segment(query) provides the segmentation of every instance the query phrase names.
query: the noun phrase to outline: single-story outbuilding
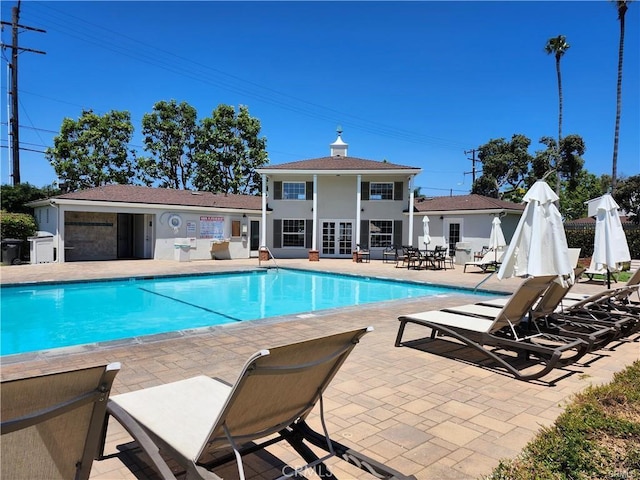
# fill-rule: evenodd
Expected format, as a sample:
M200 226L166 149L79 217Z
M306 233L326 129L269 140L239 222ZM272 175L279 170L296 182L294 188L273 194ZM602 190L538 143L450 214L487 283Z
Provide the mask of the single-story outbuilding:
M143 259L212 259L212 245L218 258L247 258L258 255L261 215L261 198L256 196L223 194L128 185L107 185L31 202L40 231L52 233L55 262L71 261L110 260L134 258Z

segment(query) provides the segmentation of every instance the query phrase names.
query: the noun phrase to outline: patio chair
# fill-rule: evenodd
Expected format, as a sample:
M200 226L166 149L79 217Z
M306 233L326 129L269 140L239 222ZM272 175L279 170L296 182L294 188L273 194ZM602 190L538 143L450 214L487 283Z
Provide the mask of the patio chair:
M362 263L370 263L370 252L367 246L367 245L362 244L364 245L357 244L356 247L356 254L357 262Z
M580 316L560 318L554 315L558 310L563 298L567 295L573 284L565 286L553 281L528 314L528 329L549 334L580 338L589 343L589 352L601 348L620 336L621 330L614 325L597 324L589 321L580 322ZM464 305L445 309L452 312L480 316L487 318L495 316L496 308L502 308L509 302L509 298L499 298L479 302L475 304ZM578 266L575 270L575 277L578 278L584 269Z
M451 337L476 350L503 367L517 379L526 381L540 378L558 366L562 366L575 362L588 352L589 344L581 339L546 334L538 332L531 334L520 325L531 309L554 280L556 276L542 276L525 279L505 306L496 312L492 319L440 310L423 312L399 317L400 325L395 342L395 346L411 345L423 342L424 338L408 342L402 340L407 324L413 324L430 328L432 340L438 335ZM523 373L516 365L523 358L528 360L532 354L537 358L541 366L533 372ZM518 358L508 355L498 355L499 349L518 354Z
M118 363L45 375L3 381L0 388L1 410L1 452L0 473L2 478L14 480L23 479L74 479L83 480L89 478L93 461L99 449L103 424L105 420L107 399L115 376L121 367Z
M383 256L383 263L397 263L399 254L398 252L399 248L397 245L392 245L385 247L382 254Z
M463 270L466 274L466 268L469 266L473 266L477 267L481 269L484 274L489 268L496 268L501 262L507 248L496 254L496 250L488 250L480 260L465 262Z
M625 304L623 299L628 298L637 293L640 286L636 285L626 285L626 286L605 290L581 299L563 298L561 308L553 314L553 318L564 319L580 318L580 321L604 325L610 325L620 331L620 336L627 336L640 331L640 310L636 310L634 306Z
M163 479L175 479L174 475L160 454L169 456L185 469L187 478L220 479L212 470L216 467L236 460L239 478L244 479L243 455L260 450L284 439L308 462L304 467L296 468L296 473L312 467L321 478L331 478L324 463L328 458L335 457L357 466L379 478L410 478L338 443L330 438L326 430L322 394L352 350L369 329L355 330L259 351L250 357L233 386L219 380L201 376L114 396L109 401L107 410L133 437L147 454ZM324 430L323 434L316 433L307 424L305 420L318 402L320 407L320 420ZM304 441L329 452L319 459ZM260 445L253 442L264 438Z

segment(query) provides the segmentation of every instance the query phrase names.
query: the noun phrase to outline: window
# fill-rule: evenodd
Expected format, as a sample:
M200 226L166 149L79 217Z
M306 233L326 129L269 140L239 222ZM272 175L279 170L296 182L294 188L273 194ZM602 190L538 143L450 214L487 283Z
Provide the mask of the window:
M283 182L283 199L288 200L306 200L306 182Z
M241 224L240 220L233 220L232 222L232 226L231 230L232 230L231 236L234 237L238 237L240 236Z
M282 247L305 247L305 220L299 220L282 220Z
M369 225L370 241L369 247L385 247L393 244L393 221L389 220L371 220Z
M392 182L384 183L373 183L373 181L370 185L370 191L369 200L393 200L394 196L394 185Z

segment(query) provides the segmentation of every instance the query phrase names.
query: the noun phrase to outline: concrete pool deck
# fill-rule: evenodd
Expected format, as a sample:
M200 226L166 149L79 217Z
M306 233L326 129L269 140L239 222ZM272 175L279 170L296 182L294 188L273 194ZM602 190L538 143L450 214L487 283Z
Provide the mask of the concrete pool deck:
M103 348L80 348L55 350L39 355L2 357L0 376L2 380L116 361L123 364L113 386L115 394L203 374L233 382L249 354L259 349L371 324L376 329L362 339L325 394L328 427L332 437L417 479L471 479L489 474L501 458L514 457L542 426L551 425L572 395L590 385L609 382L614 374L640 358L640 343L628 341L613 344L610 348L590 354L577 364L556 370L538 382L520 382L496 369L477 365L474 356L458 349L453 356L442 348L437 354L406 347L394 348L399 316L425 310L432 310L473 301L470 295L458 294L447 297L405 300L327 311L303 318L296 316L217 327L195 334L178 337L158 336L143 342L126 342ZM0 283L13 283L231 271L258 267L257 259L243 260L178 262L148 260L5 266L0 269ZM463 272L461 266L445 271L407 270L375 259L368 263L354 263L349 260L322 259L318 262L278 259L277 264L283 267L358 274L472 288L487 276L481 273ZM94 462L91 478L99 480L157 479L137 449L128 449L131 438L113 419L108 429L106 459ZM247 461L248 478L265 479L279 476L282 466L272 457L265 455ZM372 478L340 461L328 463L339 479ZM498 280L493 275L482 288L509 293L519 286L520 279ZM269 452L294 468L301 463L291 449L283 445L270 447ZM579 282L573 290L592 294L605 288L600 284ZM233 466L218 473L227 478L236 478Z

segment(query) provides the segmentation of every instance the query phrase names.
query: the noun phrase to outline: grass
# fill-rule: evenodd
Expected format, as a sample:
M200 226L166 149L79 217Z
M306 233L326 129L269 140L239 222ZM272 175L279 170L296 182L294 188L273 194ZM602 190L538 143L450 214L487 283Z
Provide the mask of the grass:
M615 286L615 280L616 278L618 283L626 283L633 273L629 271L621 271L623 272L611 273L611 284L613 289ZM594 274L593 277L594 280L606 280L606 275L598 274Z
M636 361L624 371L617 373L610 384L588 388L583 392L574 396L564 413L560 415L552 427L542 429L535 439L531 441L515 459L502 461L486 480L621 480L640 479L640 361Z

